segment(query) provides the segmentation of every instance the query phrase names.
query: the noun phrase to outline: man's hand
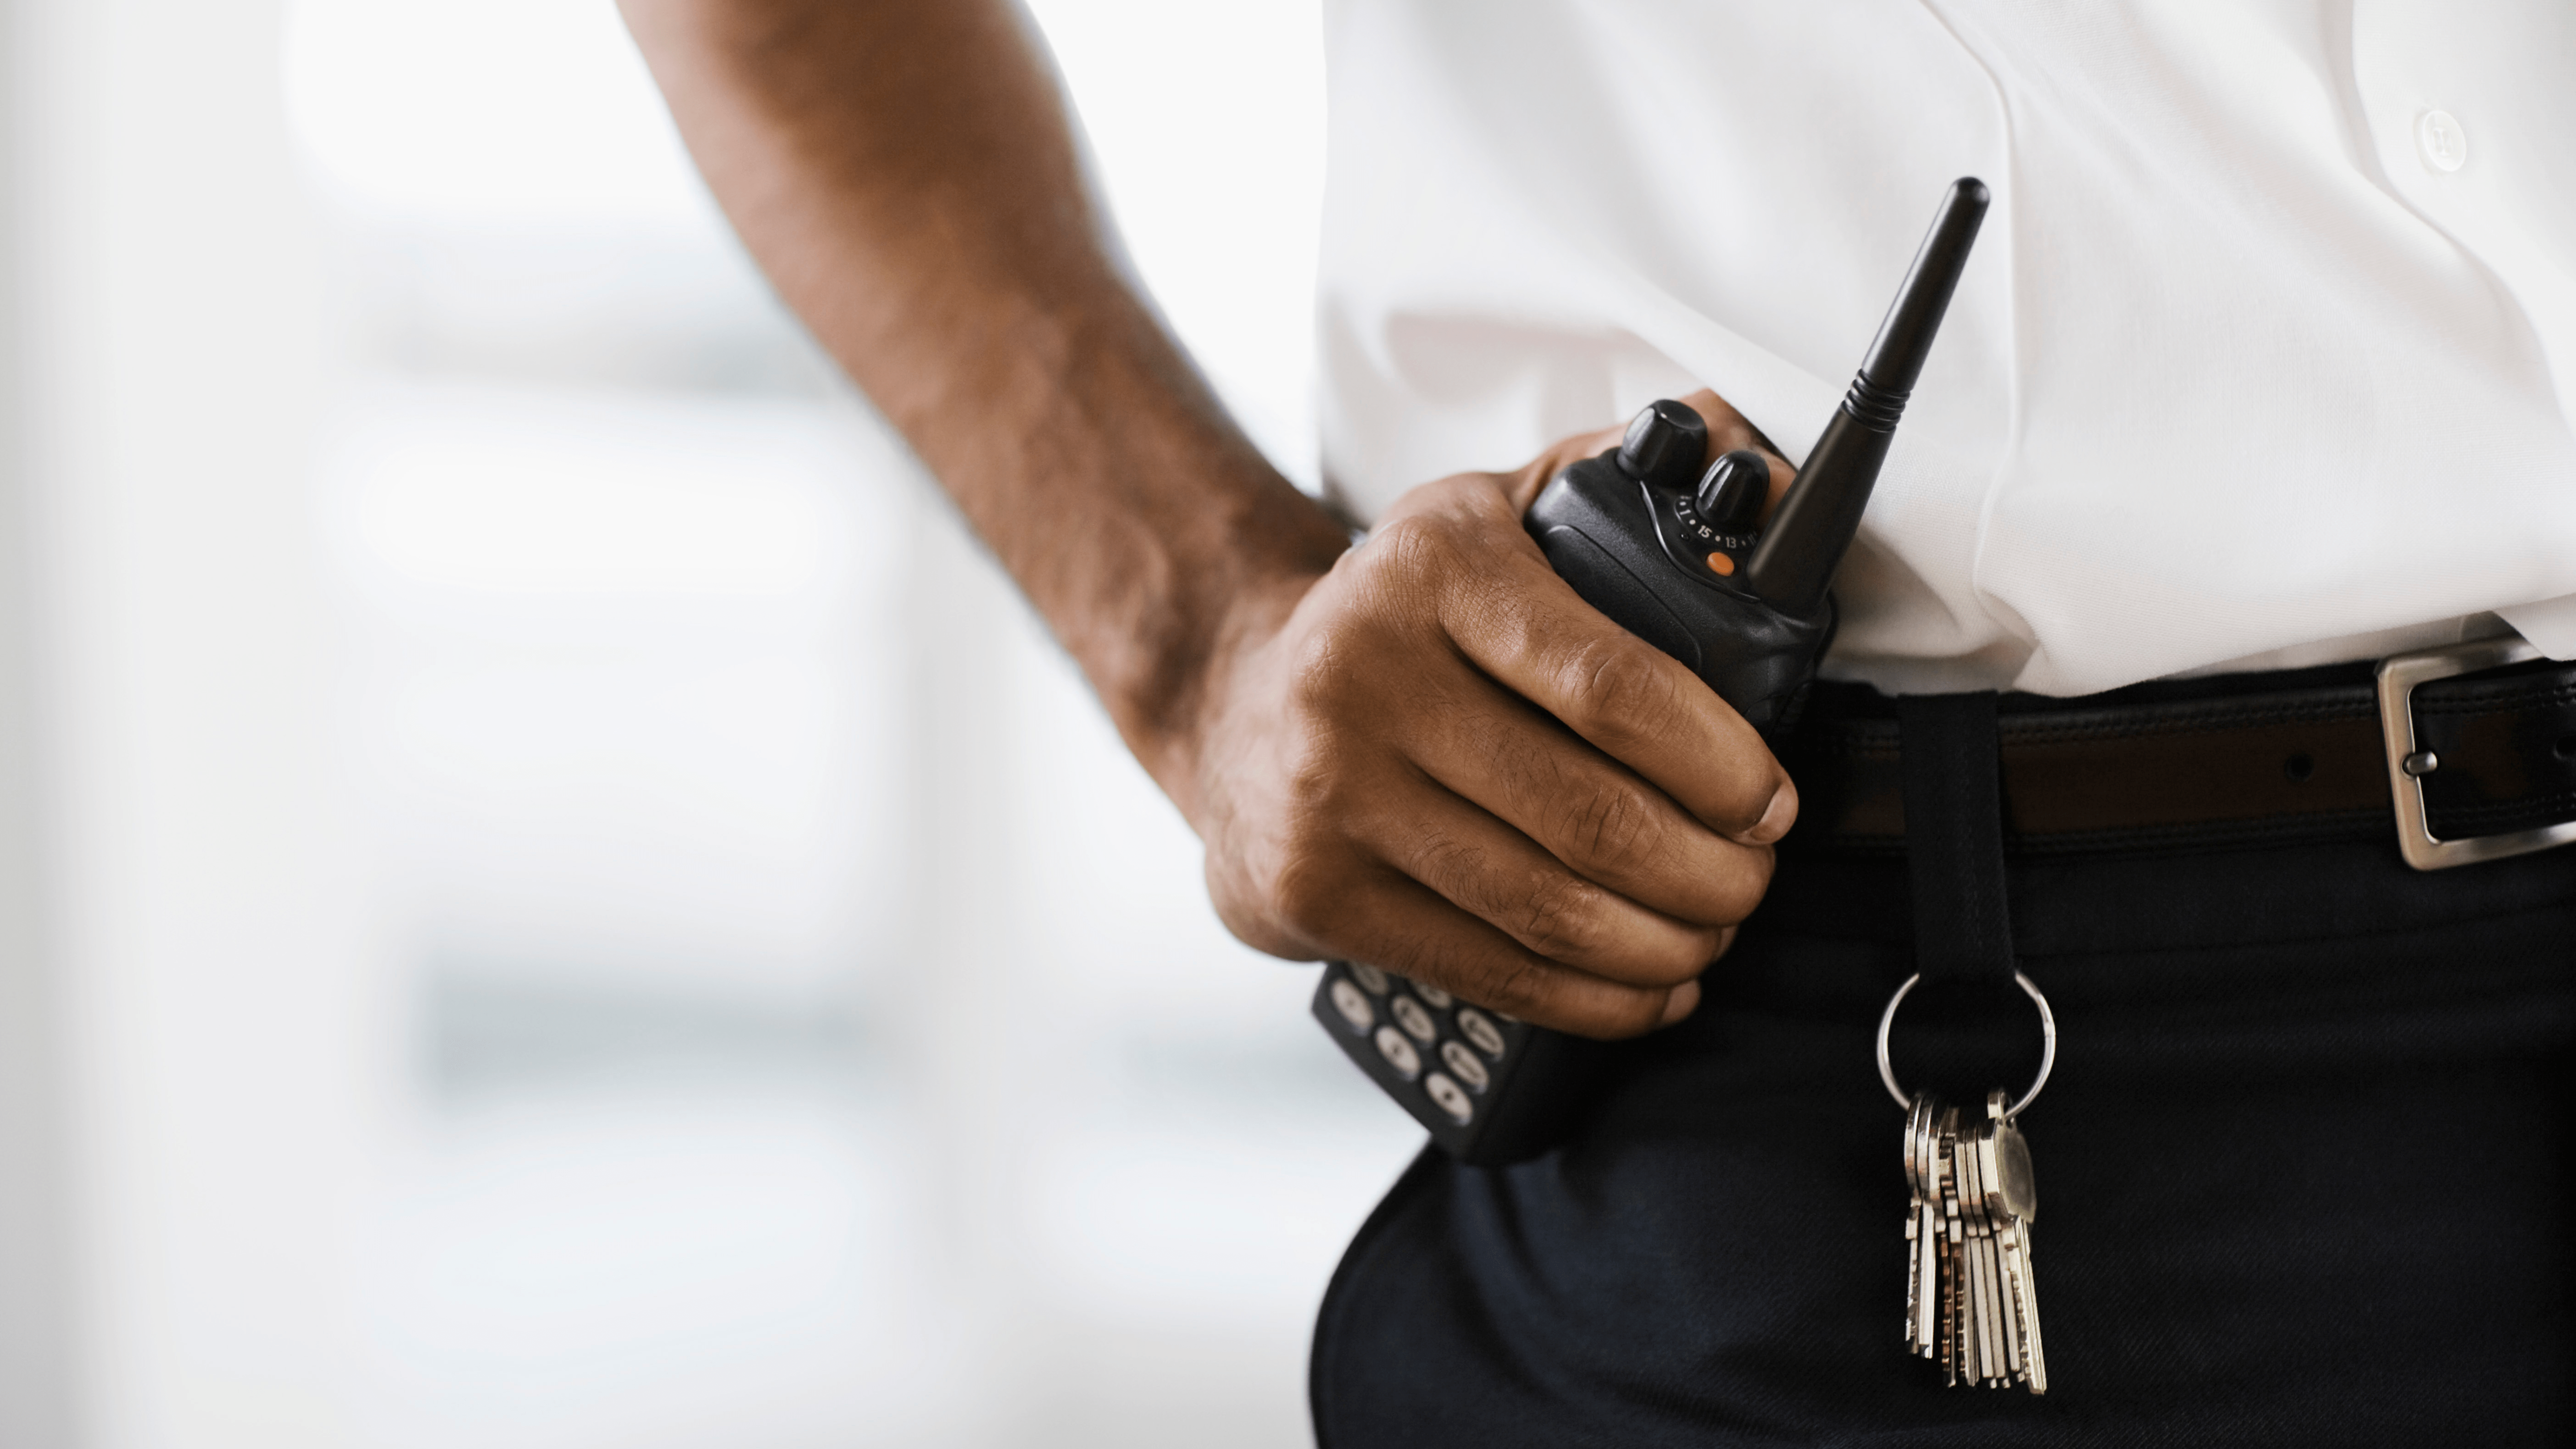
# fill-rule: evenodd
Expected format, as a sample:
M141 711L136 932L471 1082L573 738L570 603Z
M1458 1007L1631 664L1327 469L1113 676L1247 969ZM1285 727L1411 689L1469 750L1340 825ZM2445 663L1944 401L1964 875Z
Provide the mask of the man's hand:
M1275 627L1245 629L1202 695L1190 804L1218 911L1237 936L1276 955L1343 956L1384 966L1534 1022L1594 1036L1626 1036L1681 1019L1697 1004L1696 977L1727 945L1768 884L1774 843L1795 819L1796 791L1754 730L1687 669L1598 614L1553 573L1520 521L1527 504L1563 464L1616 443L1617 429L1566 441L1516 475L1463 474L1410 491L1368 539L1286 604L1270 601ZM1689 399L1710 423L1714 451L1761 444L1734 409L1706 392ZM1791 470L1774 456L1774 475L1784 487Z

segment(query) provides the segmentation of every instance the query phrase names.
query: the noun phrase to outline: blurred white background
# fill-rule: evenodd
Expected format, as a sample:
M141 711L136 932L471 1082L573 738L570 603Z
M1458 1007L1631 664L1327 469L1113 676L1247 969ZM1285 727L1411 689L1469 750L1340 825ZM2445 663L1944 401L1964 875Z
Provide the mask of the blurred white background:
M1302 1444L1309 1319L1341 1246L1420 1141L1305 1017L1313 975L1232 944L1200 895L1196 842L1118 744L1079 679L914 465L771 300L697 182L608 0L16 0L8 14L6 479L0 564L0 1445L342 1447ZM1309 296L1322 169L1317 0L1051 0L1038 4L1132 253L1176 328L1281 467L1310 483Z

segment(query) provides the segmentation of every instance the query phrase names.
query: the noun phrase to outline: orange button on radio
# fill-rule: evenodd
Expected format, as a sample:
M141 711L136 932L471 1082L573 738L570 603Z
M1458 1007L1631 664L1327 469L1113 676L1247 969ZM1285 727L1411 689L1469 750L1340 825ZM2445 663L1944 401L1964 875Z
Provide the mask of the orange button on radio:
M1706 566L1713 572L1721 576L1731 576L1735 570L1735 564L1731 557L1722 552L1711 552L1705 557Z

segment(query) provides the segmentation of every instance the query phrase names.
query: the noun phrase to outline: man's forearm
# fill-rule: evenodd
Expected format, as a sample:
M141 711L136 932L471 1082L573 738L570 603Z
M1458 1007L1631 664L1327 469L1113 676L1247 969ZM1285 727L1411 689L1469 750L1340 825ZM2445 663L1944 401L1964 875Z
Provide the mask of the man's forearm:
M1176 797L1192 789L1184 753L1204 668L1230 631L1282 610L1344 547L1341 531L1253 450L1111 262L1102 218L1083 184L1059 90L1025 21L1007 0L621 0L631 27L719 201L788 303L912 444L1082 665L1130 744Z

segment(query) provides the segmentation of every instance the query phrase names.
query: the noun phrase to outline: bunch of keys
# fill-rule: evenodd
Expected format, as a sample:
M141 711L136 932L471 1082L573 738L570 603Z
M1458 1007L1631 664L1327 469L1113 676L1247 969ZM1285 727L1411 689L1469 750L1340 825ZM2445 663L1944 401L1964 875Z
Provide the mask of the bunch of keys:
M2047 1003L2027 977L2016 973L2016 981L2039 1007L2045 1036L2039 1077L2017 1103L2001 1089L1988 1092L1982 1113L1967 1116L1927 1091L1906 1096L1896 1083L1886 1044L1896 1007L1920 977L1908 978L1885 1010L1878 1037L1880 1069L1889 1091L1908 1109L1903 1165L1911 1197L1904 1229L1908 1250L1905 1344L1911 1353L1940 1360L1948 1383L1998 1388L2023 1383L2033 1395L2047 1392L2047 1377L2031 1259L2031 1225L2036 1213L2035 1187L2027 1142L2012 1121L2037 1095L2054 1063L2055 1027Z
M1984 1119L1962 1123L1960 1110L1925 1092L1914 1096L1906 1131L1905 1156L1912 1201L1905 1227L1909 1248L1907 1347L1922 1357L1939 1357L1949 1383L2001 1388L2023 1382L2033 1394L2046 1393L2047 1377L2030 1257L2030 1225L2036 1210L2027 1144L2005 1115L2008 1096L1999 1089L1988 1094Z

